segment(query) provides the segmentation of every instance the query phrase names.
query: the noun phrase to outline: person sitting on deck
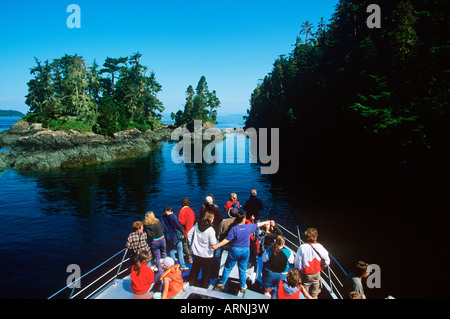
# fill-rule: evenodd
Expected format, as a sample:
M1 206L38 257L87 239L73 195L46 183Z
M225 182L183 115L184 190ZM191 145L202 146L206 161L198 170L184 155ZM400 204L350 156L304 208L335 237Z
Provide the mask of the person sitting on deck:
M170 257L166 257L160 261L165 272L164 272L160 279L163 284L163 290L160 296L161 299L177 299L181 298L184 289L183 284L183 280L179 264L175 264L174 260ZM159 293L155 293L154 296L155 299L159 299Z
M154 273L151 268L147 265L151 259L149 251L142 251L139 255L139 260L135 265L131 267L131 275L130 273L131 281L131 290L136 294L144 294L151 290L153 286L155 277Z

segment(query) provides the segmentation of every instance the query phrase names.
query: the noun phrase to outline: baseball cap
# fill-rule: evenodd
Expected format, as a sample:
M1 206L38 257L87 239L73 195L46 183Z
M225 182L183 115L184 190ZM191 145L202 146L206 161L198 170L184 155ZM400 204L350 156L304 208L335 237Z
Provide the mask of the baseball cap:
M173 266L174 266L175 262L174 261L171 257L166 257L160 260L161 264L163 264L167 267L169 268Z

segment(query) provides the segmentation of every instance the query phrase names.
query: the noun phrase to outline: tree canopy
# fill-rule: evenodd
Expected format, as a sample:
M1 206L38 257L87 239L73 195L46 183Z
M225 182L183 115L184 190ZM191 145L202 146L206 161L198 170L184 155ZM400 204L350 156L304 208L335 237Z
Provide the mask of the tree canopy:
M186 102L184 106L184 111L180 110L176 113L171 112L171 117L175 122L175 126L179 127L184 125L188 127L193 127L193 122L196 120L200 120L203 122L210 122L213 124L217 124L217 110L221 103L214 90L211 92L209 91L205 76L202 76L199 81L195 90L190 84L186 91Z
M301 151L296 163L306 170L325 175L333 171L354 171L392 172L408 166L411 173L418 167L438 165L445 169L450 150L449 68L446 60L449 55L450 43L445 31L449 29L448 4L441 0L404 0L384 2L381 8L381 28L369 28L366 21L370 14L367 9L371 2L366 0L340 0L329 24L325 25L322 20L315 32L309 21L299 24L300 32L293 49L289 54L278 57L274 63L272 71L259 81L251 96L250 107L245 118L247 127L276 127L281 128L284 146L280 149L290 153L293 147Z
M148 68L140 64L141 54L137 53L129 57L111 58L107 57L101 70L95 60L92 66L87 66L83 58L77 55L66 55L61 58L43 62L35 58L36 64L30 71L34 77L28 82L28 93L26 97L26 103L30 108L25 118L28 122L42 122L44 126L54 129L74 129L84 132L91 131L103 134L108 134L127 129L136 128L142 130L153 129L161 124L161 113L165 108L156 96L162 89L153 72L148 73Z

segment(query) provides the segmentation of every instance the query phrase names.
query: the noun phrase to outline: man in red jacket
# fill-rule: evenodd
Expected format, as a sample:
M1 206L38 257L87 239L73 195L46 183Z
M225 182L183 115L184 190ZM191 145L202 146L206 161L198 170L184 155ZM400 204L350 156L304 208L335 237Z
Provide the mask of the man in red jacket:
M181 225L182 225L183 231L184 236L182 240L183 244L183 250L185 257L186 263L192 263L192 251L190 246L187 240L187 235L190 230L194 225L195 219L195 214L193 210L189 206L190 202L189 198L185 197L181 203L182 209L180 210L178 218Z

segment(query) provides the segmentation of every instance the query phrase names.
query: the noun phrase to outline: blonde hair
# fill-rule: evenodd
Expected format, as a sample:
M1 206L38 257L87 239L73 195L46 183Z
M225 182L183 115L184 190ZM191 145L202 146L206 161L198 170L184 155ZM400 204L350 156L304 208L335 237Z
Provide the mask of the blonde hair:
M159 221L155 216L153 212L154 211L150 211L146 213L144 221L144 225L154 225L158 223Z
M235 193L231 193L230 198L231 201L236 201L237 199L237 194Z

